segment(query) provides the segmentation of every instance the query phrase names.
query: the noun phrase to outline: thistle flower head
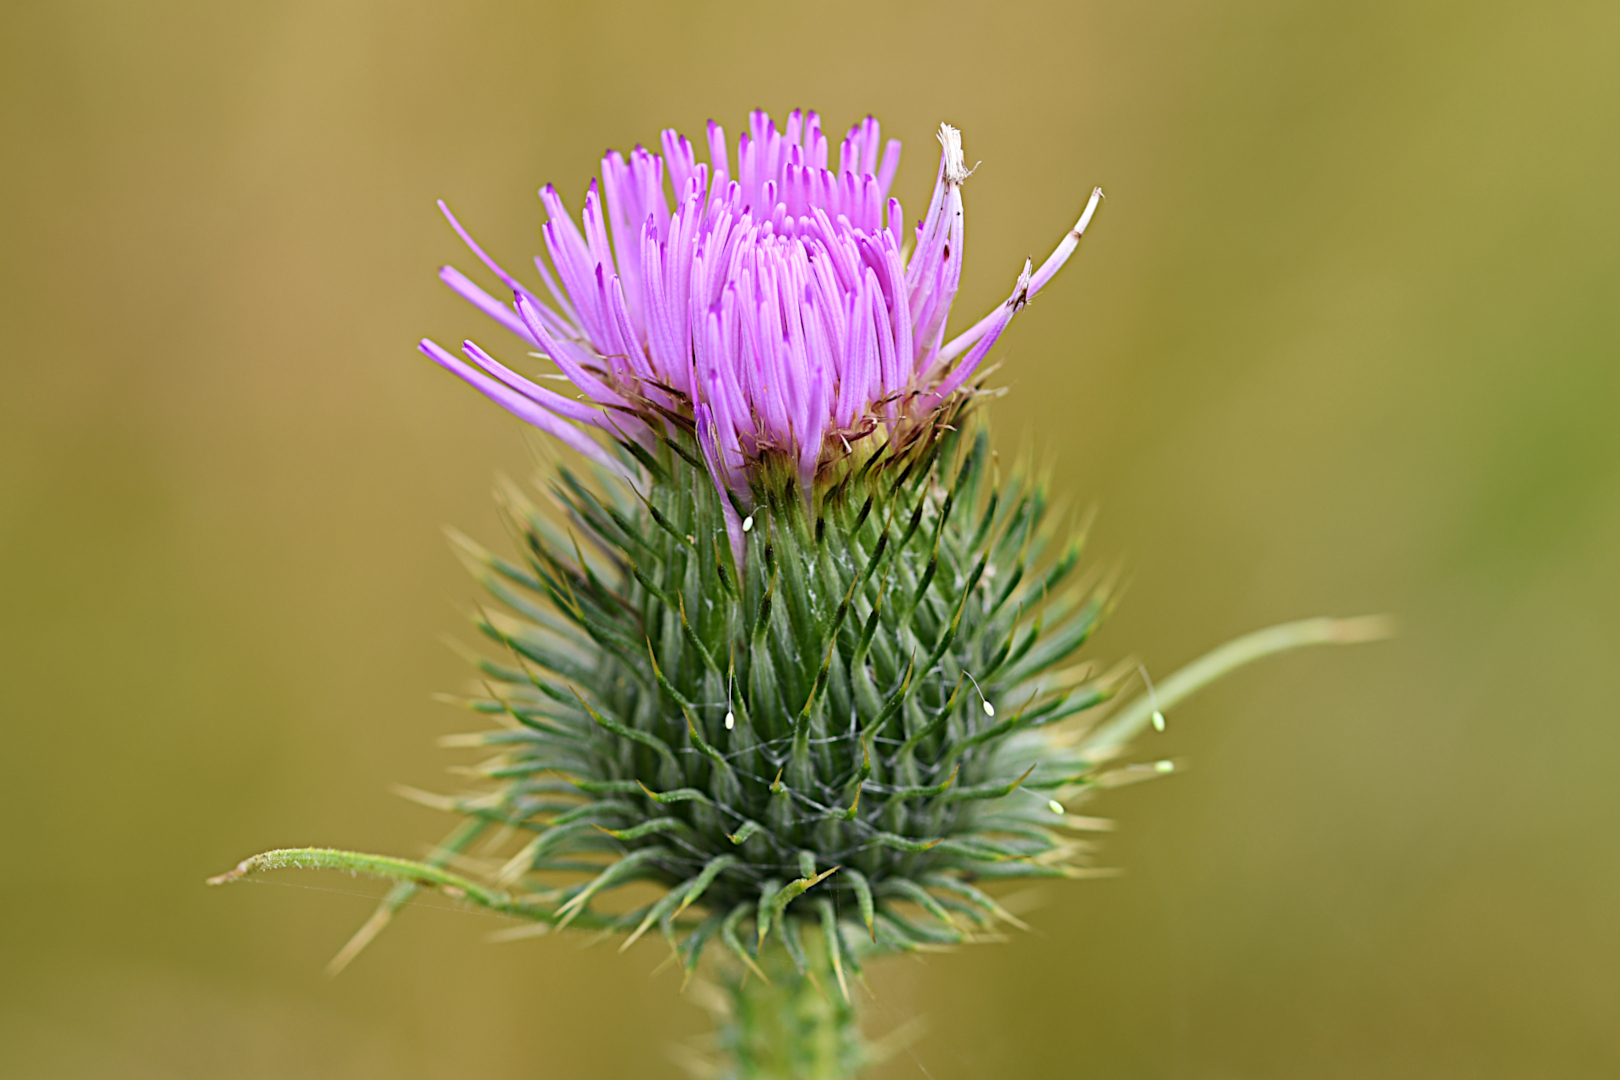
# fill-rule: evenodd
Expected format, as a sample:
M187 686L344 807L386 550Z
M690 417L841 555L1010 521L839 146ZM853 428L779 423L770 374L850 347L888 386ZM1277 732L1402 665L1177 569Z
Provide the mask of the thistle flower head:
M495 645L465 705L499 725L453 742L487 749L480 789L456 797L420 796L464 821L426 862L323 849L284 849L253 857L214 882L285 866L338 868L393 879L397 888L335 962L340 967L422 885L540 925L625 932L627 945L656 927L689 975L714 941L745 971L786 974L779 1001L737 992L727 1036L740 1076L846 1076L860 1063L846 976L872 951L907 951L966 941L1013 919L981 885L1003 879L1090 874L1083 834L1107 823L1071 812L1099 789L1175 771L1173 761L1120 764L1126 743L1193 690L1244 662L1303 643L1364 640L1384 632L1377 621L1306 620L1239 638L1154 687L1138 664L1103 670L1075 658L1111 606L1110 578L1076 574L1081 538L1055 531L1043 484L1023 470L1002 476L983 424L968 419L985 358L1011 320L1073 253L1102 192L1037 271L1027 261L1008 300L951 340L945 328L962 273L966 166L958 133L946 124L931 203L909 236L889 189L900 155L871 118L850 129L833 168L818 116L794 112L781 130L757 112L732 161L723 131L710 124L706 164L677 133L664 132L661 153L608 154L577 226L548 186L539 295L494 263L445 209L455 230L512 294L507 304L448 267L442 280L555 367L574 393L541 386L469 340L462 359L426 340L421 350L511 412L593 459L594 472L559 465L548 481L549 511L512 487L504 500L521 555L511 560L458 537L467 561L502 610L479 610L477 626ZM1104 707L1138 670L1150 691L1106 717ZM612 899L632 882L662 887L639 908Z
M818 116L793 112L782 128L755 112L733 158L721 128L709 125L707 164L684 137L665 131L661 153L608 154L576 226L553 188L542 189L546 258L535 260L544 299L488 258L446 208L452 226L512 293L508 305L447 267L442 280L557 368L578 396L541 386L468 341L460 358L426 340L422 350L497 402L606 467L594 482L561 466L552 490L572 537L514 490L507 500L526 561L514 564L466 541L468 558L510 614L483 613L479 625L509 656L481 662L485 679L471 706L506 718L511 729L473 739L502 751L486 768L497 786L454 807L533 832L495 877L561 924L588 918L639 933L705 912L680 947L691 965L715 934L750 966L775 929L798 963L801 924L817 923L832 964L856 961L842 921L891 950L960 939L1006 916L974 881L1081 872L1082 852L1062 800L1082 799L1105 752L1085 753L1051 733L1111 695L1119 676L1066 664L1108 608L1107 580L1067 593L1079 546L1050 555L1044 489L1028 477L1000 477L984 430L964 426L976 373L1008 323L1069 258L1101 195L1036 273L1027 261L1009 298L961 335L945 337L964 257L963 185L970 173L956 129L942 124L936 179L928 209L908 235L890 188L901 153L870 118L850 129L834 162ZM665 898L630 916L594 913L600 896L630 880L665 883ZM597 877L560 891L547 876L589 867ZM908 921L900 911L918 907L935 925Z
M548 302L487 257L453 217L452 225L513 294L510 305L500 303L451 267L441 273L446 283L555 365L583 398L566 397L523 377L469 341L462 359L426 340L422 351L516 414L593 457L603 453L575 424L646 442L653 430L690 426L715 483L751 506L755 478L775 460L792 468L805 488L897 431L924 425L967 384L1012 318L1066 261L1098 200L1036 274L1027 262L1010 296L970 330L947 343L945 326L959 285L964 255L963 184L969 174L957 129L942 124L937 177L927 211L907 237L901 204L888 193L900 159L900 141L883 142L875 118L853 126L839 147L835 163L818 114L793 112L780 131L766 113L755 111L732 159L723 129L710 122L706 164L683 135L664 131L661 156L641 148L604 157L601 182L591 181L577 226L550 185L539 192L549 219L541 229L550 261L535 259Z

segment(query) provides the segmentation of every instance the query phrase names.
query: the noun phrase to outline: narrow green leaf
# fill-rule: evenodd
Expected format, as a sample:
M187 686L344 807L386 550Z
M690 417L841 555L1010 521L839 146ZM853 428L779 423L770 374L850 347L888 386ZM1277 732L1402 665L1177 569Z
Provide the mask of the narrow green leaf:
M915 670L913 654L900 683L885 702L882 710L871 724L863 728L862 735L866 738L875 738L900 709L912 685L912 678Z
M734 833L727 834L727 838L735 845L740 845L753 836L761 831L763 827L751 818L743 821Z
M463 876L427 863L393 857L326 848L296 848L267 851L244 860L231 870L207 879L209 886L229 884L259 873L281 869L306 869L335 870L414 885L439 888L449 894L495 910L514 910L514 902L507 894L489 889Z
M620 447L632 456L657 482L667 484L670 480L670 475L667 469L661 464L644 448L631 438L624 438L615 440Z
M941 802L950 802L995 799L1007 796L1022 785L1024 781L1034 770L1036 766L1032 764L1027 771L1016 779L1004 785L981 785L959 788L943 794L941 798Z
M715 913L701 923L682 943L678 952L684 952L682 991L684 991L696 969L706 943L722 925L724 917L721 913Z
M782 922L779 928L779 933L786 949L800 976L808 973L809 965L800 930L800 921L796 919L787 919Z
M556 914L560 917L557 926L558 930L565 928L584 908L591 898L603 891L645 874L650 863L671 857L671 853L661 846L635 850L609 866L558 908Z
M874 904L872 892L867 879L862 873L852 868L846 868L841 880L849 885L854 891L862 918L875 941L875 934L873 930Z
M680 819L672 817L663 817L649 820L633 827L617 830L609 829L600 825L594 825L601 832L618 840L625 841L634 841L649 835L678 832L691 832L690 826Z
M851 1001L843 963L844 949L838 925L836 910L832 901L825 897L818 897L815 903L820 913L823 939L827 954L846 1005Z
M686 885L678 885L659 898L647 911L634 930L621 945L618 951L622 953L626 951L656 922L676 914L675 908L680 902Z
M329 962L325 971L328 977L335 977L385 928L395 914L405 906L420 887L415 881L399 881L394 885L369 918ZM474 817L460 823L432 852L425 861L427 866L442 867L485 832L491 823L491 819Z
M581 705L598 724L614 734L646 746L653 750L670 766L678 771L678 766L674 753L668 745L651 733L630 728L616 720L608 718L596 712L576 689L575 696Z
M1300 647L1321 644L1353 644L1388 639L1394 632L1394 621L1387 616L1376 615L1341 619L1322 617L1281 624L1240 637L1209 652L1156 685L1157 709L1167 710L1206 685L1236 669L1261 658ZM1124 707L1118 715L1103 725L1082 744L1082 750L1094 752L1122 746L1142 730L1155 710L1154 700L1145 694Z
M720 931L722 940L753 974L769 985L771 981L743 945L737 933L737 929L742 919L748 915L750 906L745 900L734 907L721 924Z
M731 867L741 865L741 860L731 855L721 855L710 859L682 894L681 901L673 914L678 915L689 906L699 900L705 891L722 872Z
M888 793L889 801L903 801L908 799L929 798L942 794L951 788L955 782L960 770L959 763L947 779L941 783L932 786L898 788Z
M690 801L695 801L711 807L715 806L713 800L705 793L695 788L684 788L676 789L666 792L654 792L639 781L633 781L647 797L662 804L676 803Z
M944 838L929 840L920 840L901 836L888 832L875 832L870 841L880 846L910 853L921 853L929 851L944 842Z
M841 866L836 866L811 876L802 877L775 891L761 908L758 928L760 944L762 945L772 923L779 917L790 902L814 886L840 870Z
M1028 925L1006 910L991 897L971 884L943 874L936 874L925 877L923 881L927 886L955 893L997 918L1026 931L1030 929Z
M880 889L883 895L894 896L909 900L921 907L945 926L960 939L960 928L937 899L928 893L926 889L917 883L907 878L890 878L885 880Z

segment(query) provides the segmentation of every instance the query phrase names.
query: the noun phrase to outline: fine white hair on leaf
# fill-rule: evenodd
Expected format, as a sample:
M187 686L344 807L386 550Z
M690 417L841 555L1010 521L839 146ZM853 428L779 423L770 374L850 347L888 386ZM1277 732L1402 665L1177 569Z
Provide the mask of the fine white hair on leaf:
M986 716L993 717L997 714L993 705L984 694L975 677L969 672L964 669L964 674L972 683L975 689L979 693L983 710Z

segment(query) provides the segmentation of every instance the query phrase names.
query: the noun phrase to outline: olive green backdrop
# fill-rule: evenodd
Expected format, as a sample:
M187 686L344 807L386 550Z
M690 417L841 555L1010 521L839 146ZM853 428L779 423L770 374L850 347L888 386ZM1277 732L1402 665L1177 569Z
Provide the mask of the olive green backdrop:
M1092 554L1128 565L1134 582L1097 655L1140 655L1160 674L1229 636L1292 616L1396 611L1405 629L1394 643L1271 660L1176 710L1150 752L1187 757L1190 774L1107 797L1121 827L1105 851L1123 878L1053 886L1010 944L894 964L875 981L874 1034L925 1016L932 1033L883 1069L883 1077L1608 1077L1620 1072L1620 300L1620 8L1612 3L953 3L739 4L10 2L0 12L0 296L5 344L0 396L0 1072L17 1077L673 1077L667 1046L706 1027L651 943L623 955L570 938L487 944L498 922L433 899L411 910L338 981L319 974L378 891L343 877L295 876L214 892L201 879L264 847L321 842L415 855L446 823L391 796L390 783L455 787L435 738L470 722L429 697L467 678L441 635L461 636L474 591L441 541L441 523L502 542L488 494L495 473L531 471L521 426L413 352L415 338L499 335L434 279L440 262L471 263L432 206L443 195L509 265L537 249L537 185L554 180L575 206L602 152L716 118L738 132L749 108L815 107L838 130L870 110L908 145L898 187L916 216L934 173L939 120L962 127L973 174L960 326L1004 295L1023 257L1047 252L1098 183L1109 195L1079 256L1005 338L997 439L1050 454L1061 494L1101 510Z

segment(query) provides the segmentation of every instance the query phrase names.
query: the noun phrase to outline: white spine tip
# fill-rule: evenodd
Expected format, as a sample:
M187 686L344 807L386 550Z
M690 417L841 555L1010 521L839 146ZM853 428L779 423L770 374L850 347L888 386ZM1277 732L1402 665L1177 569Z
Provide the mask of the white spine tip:
M1154 765L1155 771L1161 774L1165 774L1174 771L1175 767L1173 762L1168 760L1159 760Z
M724 725L727 730L733 730L735 726L735 718L734 713L728 711L724 720Z
M983 709L986 715L990 717L995 717L995 707L987 700L983 700Z
M751 514L742 521L742 529L744 533L750 532L754 523L754 519Z
M1062 804L1054 799L1048 802L1048 806L1054 814L1060 815L1064 814L1065 810Z
M1156 709L1152 714L1152 724L1155 730L1159 732L1164 732L1166 728L1166 721L1162 712Z

